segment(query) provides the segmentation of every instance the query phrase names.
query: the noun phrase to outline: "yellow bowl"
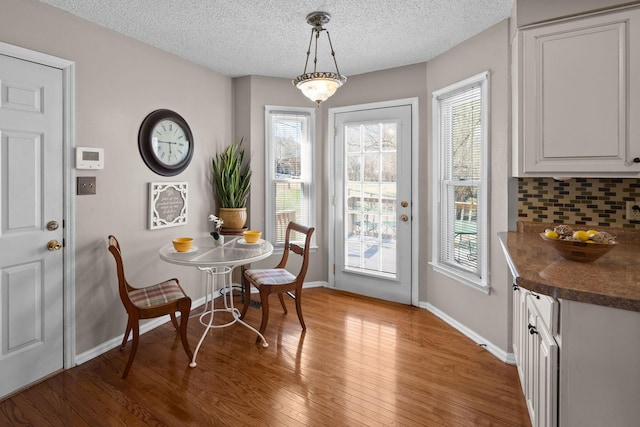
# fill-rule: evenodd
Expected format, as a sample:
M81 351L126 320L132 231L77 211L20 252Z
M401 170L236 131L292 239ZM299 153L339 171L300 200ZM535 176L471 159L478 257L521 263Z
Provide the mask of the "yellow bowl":
M258 242L261 236L261 231L257 230L248 230L243 232L243 234L244 238L247 243L254 243Z
M180 237L182 238L177 238L173 240L173 245L176 251L179 252L185 252L189 250L192 246L193 239L189 237Z

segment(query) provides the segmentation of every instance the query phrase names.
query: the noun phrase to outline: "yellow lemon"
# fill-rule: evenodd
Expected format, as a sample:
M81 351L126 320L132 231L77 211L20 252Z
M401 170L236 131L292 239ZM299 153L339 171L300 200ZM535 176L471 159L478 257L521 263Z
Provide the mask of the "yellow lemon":
M597 230L589 229L591 230L587 230L586 232L588 235L590 239L594 234L598 233L598 231Z
M583 242L589 240L589 235L586 231L580 230L575 232L574 231L573 238L574 238Z
M557 239L558 237L558 233L550 229L547 229L545 232L545 237L553 239Z

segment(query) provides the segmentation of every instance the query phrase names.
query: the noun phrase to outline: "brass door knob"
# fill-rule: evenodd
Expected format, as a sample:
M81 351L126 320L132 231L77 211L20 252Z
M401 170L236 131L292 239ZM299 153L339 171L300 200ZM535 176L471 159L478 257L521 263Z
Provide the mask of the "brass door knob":
M50 251L56 251L61 249L62 248L62 244L56 240L50 240L47 245L47 249Z
M408 216L405 214L404 214L400 216L400 220L404 222L407 222L408 220Z

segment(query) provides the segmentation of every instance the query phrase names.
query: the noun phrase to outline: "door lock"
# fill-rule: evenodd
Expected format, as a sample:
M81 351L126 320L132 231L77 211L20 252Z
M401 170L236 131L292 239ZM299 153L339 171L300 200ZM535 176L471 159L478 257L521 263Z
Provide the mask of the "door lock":
M61 249L62 248L62 244L56 240L50 240L47 245L47 249L50 251L57 251Z
M408 216L405 214L404 214L400 216L400 220L404 222L407 222L408 220Z
M54 220L50 221L49 221L46 226L47 230L52 231L57 230L59 226L58 222Z
M402 201L401 204L402 207L404 208L408 207L408 202L406 201Z

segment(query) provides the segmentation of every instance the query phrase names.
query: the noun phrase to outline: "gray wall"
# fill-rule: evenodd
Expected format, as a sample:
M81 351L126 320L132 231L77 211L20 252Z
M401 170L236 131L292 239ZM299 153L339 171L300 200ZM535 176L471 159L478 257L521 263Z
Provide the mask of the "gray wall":
M122 245L129 282L140 286L177 276L190 295L195 299L203 295L203 282L200 273L194 269L169 265L159 259L157 252L162 245L181 235L206 235L210 227L206 217L213 209L208 167L210 156L232 139L232 82L229 78L78 18L33 0L0 0L0 41L67 59L76 62L76 145L105 148L105 169L96 172L78 171L78 175L93 175L97 177L97 194L93 196L76 196L76 300L77 352L83 353L125 332L126 316L117 292L114 261L107 249L106 236L111 233L118 237ZM189 168L178 176L167 178L155 174L146 167L138 152L137 137L139 126L148 113L159 108L169 108L181 114L191 126L195 142L195 153ZM148 182L185 181L189 184L188 225L152 231L147 229Z
M156 249L178 235L206 236L211 227L205 217L216 209L212 202L209 169L210 157L234 138L244 137L248 140L254 177L254 189L260 189L264 178L264 105L314 107L287 79L252 76L231 79L33 0L1 0L0 41L76 61L76 145L105 148L105 170L93 172L78 171L78 175L97 175L97 196L76 196L77 244L76 273L77 353L83 353L123 333L126 317L118 297L113 261L106 248L106 235L112 233L119 237L123 247L129 281L135 284L146 285L177 275L194 300L203 295L203 277L194 269L169 265L159 260ZM487 296L435 273L427 266L431 253L430 165L431 159L431 91L488 69L491 73L492 215L491 234L507 229L507 193L509 149L508 25L505 21L429 62L349 77L347 84L317 110L317 251L313 255L307 279L311 281L327 281L328 225L327 108L412 97L419 97L420 193L420 300L429 302L504 349L508 346L509 293L507 268L496 240L492 238L492 294ZM144 165L138 152L137 133L141 122L148 113L156 108L170 108L180 113L189 123L194 134L196 151L189 169L176 177L164 178L154 174ZM147 184L156 181L188 181L189 187L189 225L162 230L147 231ZM249 205L249 224L255 228L264 228L264 198L262 191L252 191ZM276 259L275 255L259 265L272 265Z
M508 269L495 233L508 230L508 209L510 170L510 67L509 26L508 21L504 21L428 62L427 67L427 87L428 93L487 70L490 72L490 137L491 162L490 169L490 224L489 235L491 240L490 263L491 294L487 295L448 278L434 271L426 261L431 259L431 242L432 230L430 209L421 217L422 240L426 242L424 262L421 268L421 300L425 300L504 350L510 347L510 310L511 292ZM432 104L428 104L427 127L431 129ZM431 159L421 156L422 169L429 167ZM427 135L428 147L432 146L432 136L430 130ZM426 188L431 188L431 176L427 173ZM426 299L423 292L426 288Z

